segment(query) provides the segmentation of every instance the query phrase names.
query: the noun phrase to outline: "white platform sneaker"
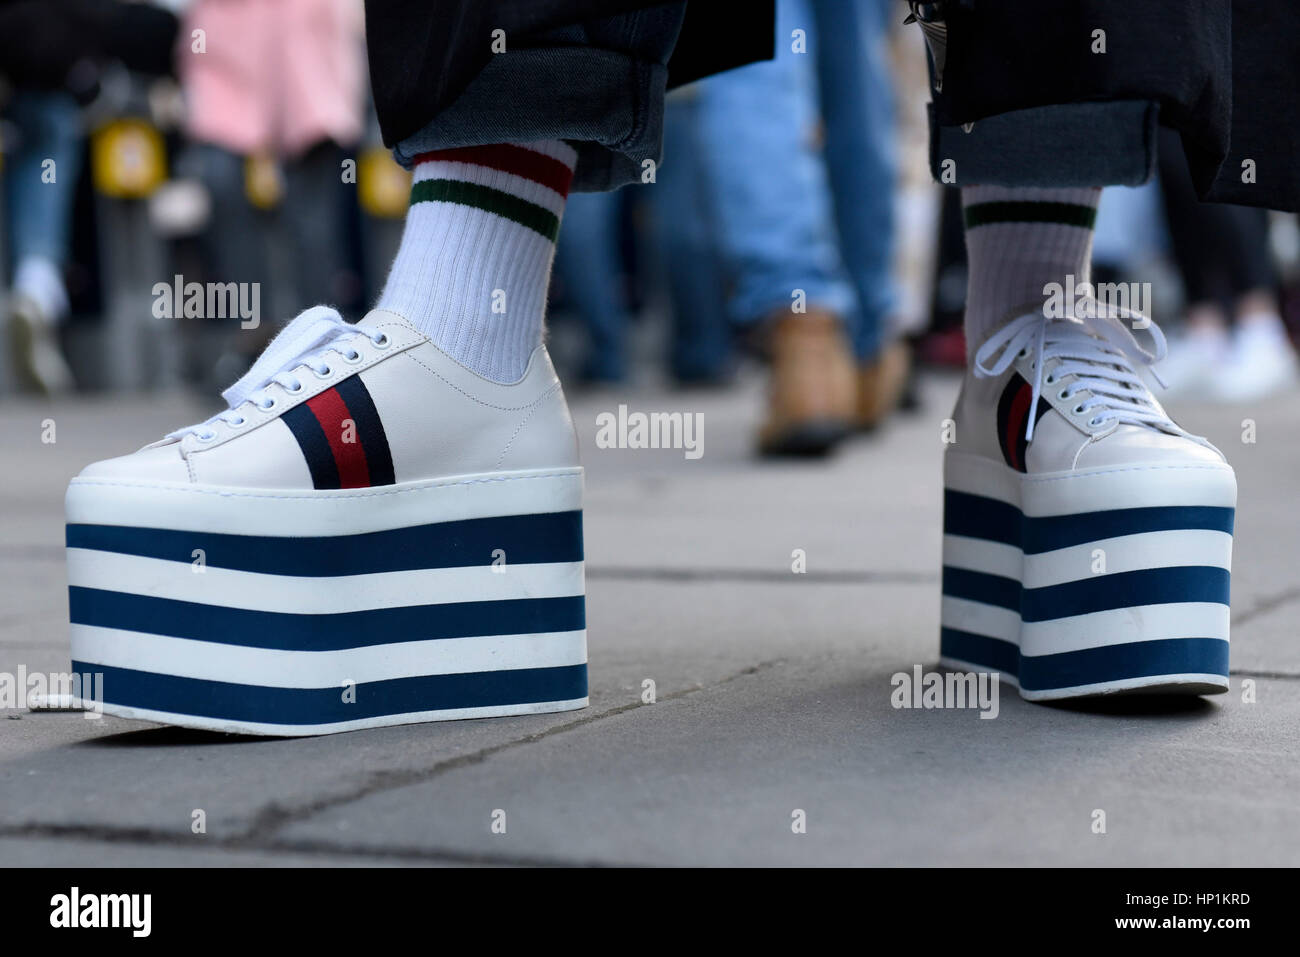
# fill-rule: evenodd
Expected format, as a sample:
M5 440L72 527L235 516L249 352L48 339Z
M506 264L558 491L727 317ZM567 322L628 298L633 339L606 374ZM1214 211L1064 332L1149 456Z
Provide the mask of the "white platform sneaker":
M1133 369L1163 356L1165 340L1153 323L1147 327L1156 347L1148 353L1119 318L1048 319L1038 311L1012 320L981 345L954 412L955 441L946 450L941 658L949 668L1001 672L1029 700L1048 700L1131 691L1199 694L1224 692L1228 684L1229 580L1236 487L1233 471L1216 448L1173 423Z
M499 386L458 365L397 314L376 310L353 326L325 307L300 314L270 345L249 373L224 394L229 410L126 456L93 464L72 481L66 497L73 669L102 675L105 713L176 725L254 734L308 735L403 723L577 709L587 704L582 524L582 471L566 402L544 346L537 349L519 383Z

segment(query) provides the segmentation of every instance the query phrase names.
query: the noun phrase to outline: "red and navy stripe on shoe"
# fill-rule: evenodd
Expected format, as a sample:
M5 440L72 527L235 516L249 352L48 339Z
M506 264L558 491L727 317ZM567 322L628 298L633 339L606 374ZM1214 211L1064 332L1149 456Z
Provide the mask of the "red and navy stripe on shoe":
M1000 398L997 413L997 422L999 442L1004 459L1009 466L1022 473L1027 471L1025 460L1028 442L1026 434L1032 396L1032 386L1016 372L1011 377ZM1052 407L1041 395L1034 413L1036 423Z
M352 375L335 386L292 408L280 417L298 442L310 471L315 489L360 488L395 484L395 479L390 448L381 420L370 394L359 375Z

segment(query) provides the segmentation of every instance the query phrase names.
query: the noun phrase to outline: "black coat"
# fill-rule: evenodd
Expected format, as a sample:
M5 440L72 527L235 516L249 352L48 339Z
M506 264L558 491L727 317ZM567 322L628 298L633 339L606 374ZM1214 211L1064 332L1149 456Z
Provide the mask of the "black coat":
M937 120L944 126L956 126L1007 112L1055 104L1131 99L1156 101L1160 107L1160 123L1180 131L1196 189L1203 199L1293 210L1300 207L1300 3L1295 0L952 0L928 5L948 24L943 89L934 97ZM1247 159L1260 165L1257 182L1243 182L1242 165ZM1096 37L1105 38L1105 53L1096 52Z
M98 66L105 61L119 61L132 70L148 74L165 74L171 72L172 56L178 21L170 12L148 4L119 2L115 0L0 0L0 77L17 88L65 89L88 101L97 93Z
M384 141L390 146L418 131L455 100L490 59L492 31L502 29L508 39L663 4L664 0L366 0L366 23L372 90ZM747 0L743 6L723 0L690 0L681 34L668 66L670 85L677 85L753 61L772 58L774 50L774 0Z

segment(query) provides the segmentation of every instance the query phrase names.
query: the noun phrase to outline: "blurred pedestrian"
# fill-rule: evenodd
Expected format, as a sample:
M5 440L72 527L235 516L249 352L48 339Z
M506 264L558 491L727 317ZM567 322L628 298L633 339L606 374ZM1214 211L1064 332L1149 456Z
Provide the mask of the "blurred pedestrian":
M13 361L23 387L51 394L69 391L75 385L57 334L71 310L63 273L70 254L73 210L84 151L82 107L96 98L104 65L120 61L129 68L152 73L167 72L167 51L176 29L171 13L145 4L99 0L13 0L0 6L0 75L11 95L0 107L10 135L5 144L4 203L11 286L5 309Z
M1279 280L1268 239L1268 215L1265 209L1199 202L1179 137L1171 131L1162 129L1159 142L1159 178L1173 255L1183 284L1186 303L1183 336L1173 344L1169 361L1160 368L1173 395L1196 395L1228 401L1251 401L1293 385L1300 379L1300 366L1280 314L1278 291Z
M897 297L892 275L895 172L893 98L886 41L889 4L880 0L779 0L775 60L711 78L699 86L698 135L723 259L730 277L729 314L734 322L758 331L772 365L768 412L759 434L759 450L769 454L823 454L856 429L876 426L895 405L903 387L907 362L900 345L891 339L888 322Z
M83 151L80 105L69 92L28 88L17 92L9 103L5 117L13 124L15 144L6 156L8 168L4 171L6 230L13 273L7 312L14 358L24 385L52 395L72 390L73 376L62 354L57 330L69 315L69 298L62 274L69 255L73 208Z
M186 102L185 132L193 147L184 163L205 183L213 198L206 240L214 273L221 282L270 283L265 209L277 206L284 226L295 300L332 302L343 298L340 284L349 271L340 185L345 182L343 163L364 131L364 77L361 3L354 0L193 0L186 10L176 56ZM260 336L235 338L234 350L245 358L229 364L236 374L248 365L273 328L270 324ZM260 302L272 301L264 288Z

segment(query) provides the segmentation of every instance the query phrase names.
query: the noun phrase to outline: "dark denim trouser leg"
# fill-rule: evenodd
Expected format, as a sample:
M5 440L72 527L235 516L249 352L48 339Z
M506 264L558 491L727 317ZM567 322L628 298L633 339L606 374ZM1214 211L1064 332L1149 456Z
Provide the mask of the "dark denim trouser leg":
M1146 182L1154 172L1159 105L1144 100L1116 100L1046 106L1000 114L974 123L969 129L939 125L930 108L930 165L934 179L949 185L992 185L1012 187L1073 187L1115 185L1135 186Z
M409 167L419 153L456 147L557 138L571 141L580 154L572 189L579 191L609 190L641 178L644 160L659 162L662 141L663 103L667 78L666 64L685 16L685 3L670 4L549 31L533 37L507 39L507 52L496 55L452 104L418 132L399 143L393 151L398 162Z

